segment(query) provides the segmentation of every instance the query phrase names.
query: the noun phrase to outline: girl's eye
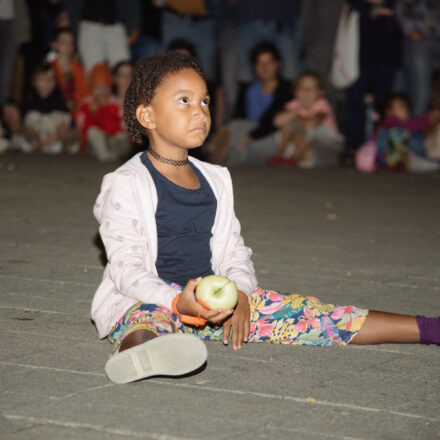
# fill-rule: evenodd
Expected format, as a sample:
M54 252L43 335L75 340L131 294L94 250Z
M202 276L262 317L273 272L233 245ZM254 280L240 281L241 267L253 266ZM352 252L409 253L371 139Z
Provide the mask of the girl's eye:
M189 99L187 97L183 97L179 99L179 102L183 104L189 104Z
M210 102L209 98L204 98L206 99L202 100L202 105L204 106L208 106Z

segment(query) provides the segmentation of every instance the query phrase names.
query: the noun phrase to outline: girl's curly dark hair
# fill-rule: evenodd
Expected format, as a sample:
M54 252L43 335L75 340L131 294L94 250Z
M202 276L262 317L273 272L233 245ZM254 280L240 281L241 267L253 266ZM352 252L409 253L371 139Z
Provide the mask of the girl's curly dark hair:
M151 103L157 88L168 74L174 73L186 69L194 69L206 83L207 78L206 75L197 59L193 57L174 52L165 53L139 60L134 67L133 78L127 90L124 102L124 121L129 134L132 138L135 144L142 145L146 136L145 128L140 124L136 117L136 110L139 105L147 105Z

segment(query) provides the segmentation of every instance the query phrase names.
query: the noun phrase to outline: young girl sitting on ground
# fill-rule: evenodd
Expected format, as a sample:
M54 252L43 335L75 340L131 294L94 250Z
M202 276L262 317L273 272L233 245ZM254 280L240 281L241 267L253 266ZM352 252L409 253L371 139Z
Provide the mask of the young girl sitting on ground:
M274 125L281 129L282 134L278 150L275 156L269 158L268 163L275 165L288 165L306 168L335 165L343 144L343 137L338 131L330 104L323 96L323 83L318 74L308 71L298 76L294 83L294 99L285 105L285 109L276 115L274 119ZM289 151L291 146L293 146L293 151Z
M210 126L209 100L204 73L196 59L180 54L168 53L139 61L125 99L125 122L133 140L145 149L115 171L105 176L93 211L100 224L100 233L107 252L108 261L102 281L93 299L92 316L100 338L108 336L113 345L113 355L106 363L106 373L112 381L124 383L155 375L179 375L195 370L205 362L207 353L201 339L221 340L226 346L231 340L234 351L240 349L244 342L320 345L373 344L389 342L416 342L440 344L440 318L413 317L372 311L352 306L341 307L322 303L316 298L265 290L258 286L251 257L251 250L245 246L240 233L240 225L234 213L232 184L228 169L189 157L187 152L205 142ZM238 286L238 302L234 310L206 310L195 300L194 291L201 278L210 274L226 276ZM196 326L183 323L202 318L203 325Z
M429 159L425 146L430 140L430 134L440 122L440 113L438 109L432 110L421 116L411 117L411 106L409 98L405 95L400 93L392 93L385 99L381 113L381 118L373 135L356 153L356 166L360 171L393 170L424 172L437 171L440 167L439 163Z

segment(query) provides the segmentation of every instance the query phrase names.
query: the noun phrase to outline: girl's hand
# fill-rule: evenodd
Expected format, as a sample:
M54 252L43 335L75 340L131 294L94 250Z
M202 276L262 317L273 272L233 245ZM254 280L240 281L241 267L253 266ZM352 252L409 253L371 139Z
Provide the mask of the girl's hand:
M238 302L234 312L223 324L223 343L228 346L229 337L231 328L232 326L232 346L235 351L241 349L243 341L247 342L249 337L250 329L250 312L248 296L243 291L238 291Z
M198 316L199 312L204 308L196 301L194 293L196 287L202 278L190 279L182 292L179 300L176 305L178 312L184 315L194 316ZM217 324L220 323L229 317L233 312L233 310L224 310L220 308L218 309L203 311L199 316L209 321Z

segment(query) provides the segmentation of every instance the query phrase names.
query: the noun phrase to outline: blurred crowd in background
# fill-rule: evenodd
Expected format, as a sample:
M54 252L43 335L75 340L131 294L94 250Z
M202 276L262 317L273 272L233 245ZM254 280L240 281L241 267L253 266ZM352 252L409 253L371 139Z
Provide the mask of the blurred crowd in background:
M0 0L0 104L1 108L0 151L89 154L101 161L125 159L136 150L125 132L123 120L123 100L137 60L166 51L179 51L198 58L208 76L213 126L205 147L194 151L195 155L215 163L237 165L262 165L309 168L346 165L368 172L380 169L431 172L440 169L440 2L436 0L68 0ZM345 49L351 58L350 79L336 84L334 71L341 46L354 43L356 47Z

